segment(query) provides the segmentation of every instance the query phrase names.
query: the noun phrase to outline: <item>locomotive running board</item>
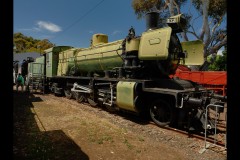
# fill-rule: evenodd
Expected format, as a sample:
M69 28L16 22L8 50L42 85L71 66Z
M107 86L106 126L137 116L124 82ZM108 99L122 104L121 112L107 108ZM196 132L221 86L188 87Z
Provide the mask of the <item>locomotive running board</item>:
M174 84L176 83L175 80L171 79L160 79L162 80L150 81L152 80L142 82L142 87L143 91L148 92L160 93L167 94L176 95L180 93L185 93L185 92L189 93L192 92L196 92L196 88L192 87L188 88L183 88L182 86ZM201 92L207 90L203 88L198 88L198 91Z

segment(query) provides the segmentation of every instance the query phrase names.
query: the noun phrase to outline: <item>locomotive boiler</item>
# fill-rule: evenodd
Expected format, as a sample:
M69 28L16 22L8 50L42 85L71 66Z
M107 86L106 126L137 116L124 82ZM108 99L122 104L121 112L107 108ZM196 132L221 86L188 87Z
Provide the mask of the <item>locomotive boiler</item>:
M153 12L146 14L147 24L147 30L140 35L142 36L136 36L133 27L130 28L127 36L123 39L112 42L108 42L108 36L100 33L93 35L89 48L75 48L68 46L56 46L45 51L44 57L40 60L44 67L44 73L45 77L44 82L45 89L50 91L57 95L64 95L68 98L73 98L80 102L88 102L90 105L104 107L110 111L124 111L142 115L150 115L151 119L159 126L171 125L181 128L192 128L197 129L214 128L214 124L209 117L205 124L206 116L205 111L208 104L223 104L226 97L216 96L212 92L191 81L169 78L169 75L174 74L179 64L190 65L200 65L204 63L203 52L203 45L201 41L180 42L177 33L181 32L185 24L185 19L181 14L168 18L167 21L168 26L162 28L158 28L158 13ZM32 62L32 71L34 67Z

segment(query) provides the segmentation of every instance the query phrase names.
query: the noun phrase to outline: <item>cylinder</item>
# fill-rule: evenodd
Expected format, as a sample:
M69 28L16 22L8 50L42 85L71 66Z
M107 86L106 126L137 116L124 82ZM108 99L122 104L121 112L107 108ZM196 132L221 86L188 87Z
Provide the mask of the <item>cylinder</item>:
M146 26L147 30L152 30L158 28L159 13L157 12L150 12L145 15L146 19Z
M189 105L196 107L202 106L203 102L203 100L201 99L190 97L187 102L189 103L187 104L191 104Z

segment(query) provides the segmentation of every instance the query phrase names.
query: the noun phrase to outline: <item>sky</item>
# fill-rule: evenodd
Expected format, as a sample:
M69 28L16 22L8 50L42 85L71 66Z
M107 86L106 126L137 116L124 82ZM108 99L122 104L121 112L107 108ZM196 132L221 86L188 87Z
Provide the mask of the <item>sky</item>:
M62 45L80 48L89 47L91 38L93 34L100 33L107 34L109 42L122 39L126 37L131 26L134 28L137 36L141 36L142 32L146 31L146 26L145 19L137 19L137 18L131 5L132 0L23 0L14 0L14 24L13 28L15 33L20 32L26 36L30 36L36 39L47 39L55 45ZM197 15L190 3L183 8L182 12L188 12L191 11L195 15ZM200 33L201 21L196 23ZM189 40L195 40L193 36L189 36Z
M131 0L23 0L14 0L14 33L20 32L27 36L30 36L37 39L47 39L51 42L57 45L69 45L75 47L88 47L93 34L100 33L107 34L109 42L125 38L131 26L135 28L136 35L140 35L146 28L144 19L138 20L131 6Z

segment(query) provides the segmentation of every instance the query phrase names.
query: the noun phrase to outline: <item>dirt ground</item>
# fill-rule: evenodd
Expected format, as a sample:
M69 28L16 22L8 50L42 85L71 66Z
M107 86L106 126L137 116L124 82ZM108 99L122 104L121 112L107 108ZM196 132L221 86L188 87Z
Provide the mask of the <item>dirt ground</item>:
M75 100L62 97L56 97L50 94L35 94L13 90L14 100L14 111L13 109L14 128L13 155L14 159L33 159L50 160L54 159L63 160L149 160L227 160L226 152L223 148L211 149L215 147L204 150L204 141L199 140L176 133L167 130L150 124L147 120L137 121L121 114L112 114L99 108L95 108L85 104L78 104Z

